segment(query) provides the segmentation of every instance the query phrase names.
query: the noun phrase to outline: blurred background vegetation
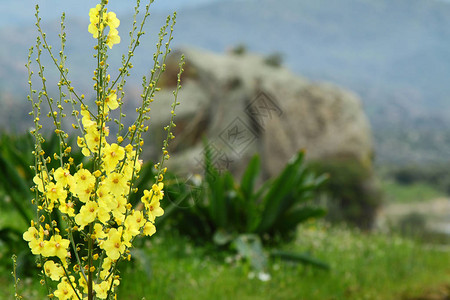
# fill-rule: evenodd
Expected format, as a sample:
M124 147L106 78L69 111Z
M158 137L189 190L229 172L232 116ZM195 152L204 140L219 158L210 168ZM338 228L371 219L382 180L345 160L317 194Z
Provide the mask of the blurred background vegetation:
M186 66L186 99L198 98L187 106L208 108L200 114L180 113L178 139L172 150L187 162L181 151L196 145L203 149L200 168L188 173L179 171L176 163L166 177L164 215L157 224L159 230L156 237L139 241L130 266L121 269L124 280L119 294L122 299L154 298L159 299L369 299L448 299L450 292L450 134L450 86L448 82L450 75L450 3L436 0L345 0L341 1L251 0L229 1L211 0L179 1L156 1L148 32L151 37L169 10L179 9L179 18L174 41L177 46L195 46L228 56L223 65L213 64L222 59L199 54L205 64L220 70L215 73L194 61ZM193 92L198 87L208 91L211 104L230 99L252 97L243 92L253 78L238 74L229 78L220 73L229 61L252 60L254 51L261 56L262 66L254 69L267 74L281 74L287 67L294 73L284 77L286 84L326 81L351 89L361 97L361 105L370 123L373 151L368 158L358 159L342 154L315 159L307 157L315 149L291 153L293 158L269 174L265 149L255 142L256 151L239 164L240 171L219 167L202 140L203 134L210 138L218 137L204 128L214 128L218 107L201 102L205 94ZM4 17L0 19L0 105L0 299L12 299L13 290L11 254L18 255L18 274L22 278L20 291L27 300L45 298L37 279L28 277L36 272L34 260L22 236L33 216L31 202L33 138L25 132L29 126L25 63L27 51L34 36L33 7L25 0L0 2ZM69 37L67 48L73 83L82 90L90 91L91 57L84 47L93 44L85 27L87 12L92 4L85 0L75 4L40 0L49 40L57 44L57 21L62 10L67 11ZM128 109L130 114L138 96L139 76L147 71L148 51L154 47L150 37L136 54L135 69L139 75L130 77ZM123 1L111 1L111 9L119 14L122 32L127 32L133 8ZM146 188L154 177L150 154L141 172L137 186ZM57 140L48 132L45 152L52 153L58 146ZM161 80L163 87L170 88L173 84L169 62L168 74ZM111 52L110 57L120 62L119 52ZM57 75L49 69L49 81ZM82 156L74 156L76 163L82 162ZM252 123L252 130L265 132ZM290 81L294 76L304 76L298 81ZM290 118L285 110L282 118Z

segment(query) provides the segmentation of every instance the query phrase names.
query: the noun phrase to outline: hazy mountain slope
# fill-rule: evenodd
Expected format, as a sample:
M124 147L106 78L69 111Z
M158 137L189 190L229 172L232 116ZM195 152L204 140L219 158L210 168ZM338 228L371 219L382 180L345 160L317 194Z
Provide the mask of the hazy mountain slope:
M422 0L250 0L219 1L202 6L186 7L180 10L175 36L175 45L192 45L221 52L239 43L245 43L250 50L265 53L282 52L286 63L295 72L314 79L329 80L355 90L361 95L375 131L381 156L402 156L391 159L396 161L405 156L420 160L429 160L436 157L444 158L449 155L440 146L448 141L450 106L450 5L442 1ZM0 35L3 42L0 48L0 90L16 95L25 90L26 75L23 68L28 47L33 42L34 28L28 26L2 29ZM91 86L90 76L83 75L89 70L90 55L81 52L85 45L93 44L92 39L86 31L87 19L69 18L68 29L71 39L68 45L69 64L73 67L72 78L82 87L87 89ZM151 58L148 54L154 49L154 38L143 43L140 53L144 55L134 63L139 74L145 74L147 65ZM154 36L165 15L157 12L153 15L147 31ZM45 25L49 37L57 37L57 22ZM126 39L127 16L123 12L120 30ZM118 46L111 53L111 57L120 58ZM423 148L417 157L412 154L418 147ZM414 128L414 137L406 133ZM404 149L405 154L395 150Z

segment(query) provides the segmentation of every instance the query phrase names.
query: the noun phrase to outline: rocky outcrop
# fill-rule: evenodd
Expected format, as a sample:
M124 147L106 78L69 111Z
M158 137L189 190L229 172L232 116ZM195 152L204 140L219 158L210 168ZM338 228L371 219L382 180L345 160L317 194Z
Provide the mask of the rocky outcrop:
M306 157L310 160L321 160L331 158L342 158L354 160L370 168L373 149L369 125L358 97L352 93L332 84L311 82L292 73L285 68L268 64L264 57L244 53L219 55L194 49L184 49L187 64L180 95L181 103L177 112L175 139L172 145L172 158L170 162L172 168L185 173L200 172L204 147L202 138L205 138L215 151L214 156L217 167L229 169L237 175L241 174L249 158L256 152L260 153L264 175L269 177L277 174L291 157L300 149L306 149ZM177 58L175 54L168 64L167 75L161 80L165 87L152 107L153 135L160 138L162 132L156 132L166 120L160 112L169 109L171 94L170 88L176 83L170 80L176 72Z

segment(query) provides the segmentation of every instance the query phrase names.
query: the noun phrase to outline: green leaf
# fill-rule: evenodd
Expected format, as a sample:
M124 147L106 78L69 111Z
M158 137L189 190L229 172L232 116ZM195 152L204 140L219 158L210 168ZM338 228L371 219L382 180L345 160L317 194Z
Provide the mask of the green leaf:
M229 243L233 240L233 235L226 231L222 229L219 229L214 233L213 240L215 244L221 246L225 245Z
M303 161L304 152L299 152L294 158L285 168L274 182L264 197L263 202L265 206L262 214L261 221L256 231L260 233L268 231L273 225L291 205L295 202L292 193L297 189L301 188L301 182L296 181L296 175L300 168Z
M310 255L306 253L299 253L287 252L278 250L274 250L269 254L273 257L277 257L284 260L292 261L309 265L320 268L325 270L329 270L330 268L329 264L323 261L313 257Z
M254 186L256 180L259 174L260 168L260 160L258 155L255 155L250 161L245 171L241 180L240 187L240 189L245 200L249 201L252 199Z
M262 243L258 235L252 234L240 234L234 241L234 245L239 254L248 260L254 270L260 272L266 270L267 266L267 256L263 248Z
M284 233L295 228L300 224L310 219L323 217L327 212L324 208L316 207L301 207L290 211L283 216L282 220L275 224L274 225L274 230L279 232Z

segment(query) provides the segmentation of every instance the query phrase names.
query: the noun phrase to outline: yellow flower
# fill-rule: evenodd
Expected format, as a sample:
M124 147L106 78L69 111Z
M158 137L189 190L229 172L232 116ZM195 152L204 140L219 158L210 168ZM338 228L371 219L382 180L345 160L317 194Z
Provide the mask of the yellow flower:
M69 240L65 239L63 239L60 235L56 234L51 237L49 241L45 244L41 254L45 257L58 256L64 264L66 258L68 254L68 249L70 242Z
M105 111L108 112L108 109L113 110L117 109L119 106L117 99L116 91L114 90L112 90L110 94L105 98L105 105L106 103Z
M111 209L109 207L103 206L99 206L97 212L97 216L99 221L104 224L107 224L110 219L110 213Z
M61 277L63 277L65 274L64 269L58 264L51 260L47 260L44 264L44 270L46 275L51 278L51 280L55 281L59 281Z
M134 211L126 218L125 223L125 225L127 230L132 236L136 236L140 233L140 229L144 226L145 222L145 219L141 211Z
M110 193L116 197L119 197L127 193L129 189L126 178L120 173L114 172L113 172L109 174L104 183L104 187L108 190L110 191Z
M70 200L66 202L60 204L59 209L62 213L66 214L71 217L73 217L75 216L74 207L74 203Z
M91 8L89 12L90 22L88 27L88 31L93 35L93 38L99 38L99 32L102 33L105 26L109 26L110 28L107 38L106 44L111 48L115 44L120 43L120 37L116 28L120 26L120 21L114 12L110 12L103 14L103 19L101 24L100 21L100 16L101 6L97 5L95 8Z
M97 190L97 204L98 202L100 208L100 206L104 206L106 208L108 208L108 212L112 210L113 201L113 197L103 185L100 185Z
M79 272L79 276L78 283L79 287L82 288L83 293L87 294L88 292L88 286L86 281L83 276L81 272Z
M119 161L121 161L125 156L125 152L124 148L114 143L110 145L105 145L104 152L103 151L104 156L104 160L103 158L105 168L108 173L114 170Z
M87 189L94 185L96 180L94 175L91 174L88 170L84 169L81 169L77 171L74 176L74 180L76 184L70 188L70 191L75 194L81 194Z
M85 203L89 201L93 192L95 188L95 184L91 184L83 190L79 189L76 189L76 194L81 202Z
M107 236L105 232L103 230L103 226L101 224L97 223L94 225L94 229L93 238L96 238L99 244L104 241L101 240L107 237Z
M114 12L109 12L106 14L105 21L105 22L108 27L109 25L111 29L114 28L114 29L118 27L119 27L120 23L120 20L119 20Z
M46 196L47 198L50 202L49 206L53 207L54 202L55 203L60 203L58 202L64 203L67 196L67 192L68 191L64 190L63 185L57 184L52 183L54 182L50 182L46 187Z
M103 138L102 138L100 133L96 126L91 126L86 129L86 134L85 136L86 144L90 151L96 151L98 150L101 143L105 142L104 136Z
M98 38L98 33L99 29L98 25L100 17L101 5L99 4L97 4L95 8L91 8L89 12L90 22L91 22L88 27L88 31L93 35L93 38ZM100 31L103 31L103 24L100 24Z
M162 190L164 186L165 185L161 182L157 183L159 184L153 184L152 189L151 191L145 190L144 191L144 196L140 198L142 202L147 205L154 201L159 201L163 198L164 194L164 191Z
M112 213L115 219L115 221L120 223L123 222L124 216L124 215L126 212L127 199L122 196L118 197L113 198L112 205Z
M43 239L44 237L44 231L41 225L39 231L33 226L31 226L23 235L24 240L29 242L28 244L33 254L37 255L41 254L41 253L45 246L46 242L45 243Z
M157 183L159 184L153 184L152 189L153 196L152 201L155 200L159 201L163 199L164 193L163 189L164 185L162 182Z
M100 299L106 299L108 294L109 288L110 287L112 278L110 276L109 280L100 282L99 284L94 284L94 289L96 297Z
M149 203L151 204L146 205L148 218L151 222L154 222L156 217L162 216L164 214L164 210L160 207L160 201L153 200Z
M151 191L145 190L144 189L144 194L141 198L141 200L144 204L147 210L148 217L151 222L154 222L155 218L164 214L164 210L160 207L160 200L164 197L164 193L162 189L163 187L163 183L159 182L161 183L155 184L153 184L152 189Z
M106 44L110 49L111 49L114 44L119 44L121 40L117 30L111 27L107 37Z
M116 228L112 228L108 233L108 237L104 243L103 242L103 247L106 253L107 257L114 261L118 259L120 256L125 250L125 246L121 239L122 233L121 227L118 231Z
M107 257L105 257L102 264L102 271L100 273L100 277L101 279L105 279L107 276L112 265L112 261L111 258Z
M143 234L147 236L151 236L156 232L156 228L154 224L150 222L146 222L143 229Z
M95 121L92 121L90 113L87 107L86 106L82 106L81 110L82 120L83 127L86 129L93 126L97 124Z
M34 176L33 181L37 186L39 191L43 193L44 193L44 185L46 185L51 178L50 179L47 173L48 172L43 171L38 174Z
M33 254L37 255L42 254L46 246L47 242L42 239L33 239L35 240L31 240L28 244Z
M37 229L33 226L31 226L23 235L23 239L26 241L30 242L31 241L39 238L39 233Z
M96 202L92 201L88 201L85 205L82 206L79 212L76 216L75 218L75 222L79 225L81 230L87 225L95 220L96 216L97 218L98 205Z
M76 293L73 289L70 283L66 280L62 280L58 285L56 291L55 289L54 295L60 300L71 300L78 299L77 295L78 291ZM74 285L76 283L72 282L73 286Z
M54 177L57 183L65 187L68 185L70 186L74 184L73 178L69 171L70 170L64 169L66 168L59 167L54 173Z
M99 19L99 13L101 9L101 5L99 4L97 4L96 7L90 9L89 14L91 24L92 23L98 23Z

